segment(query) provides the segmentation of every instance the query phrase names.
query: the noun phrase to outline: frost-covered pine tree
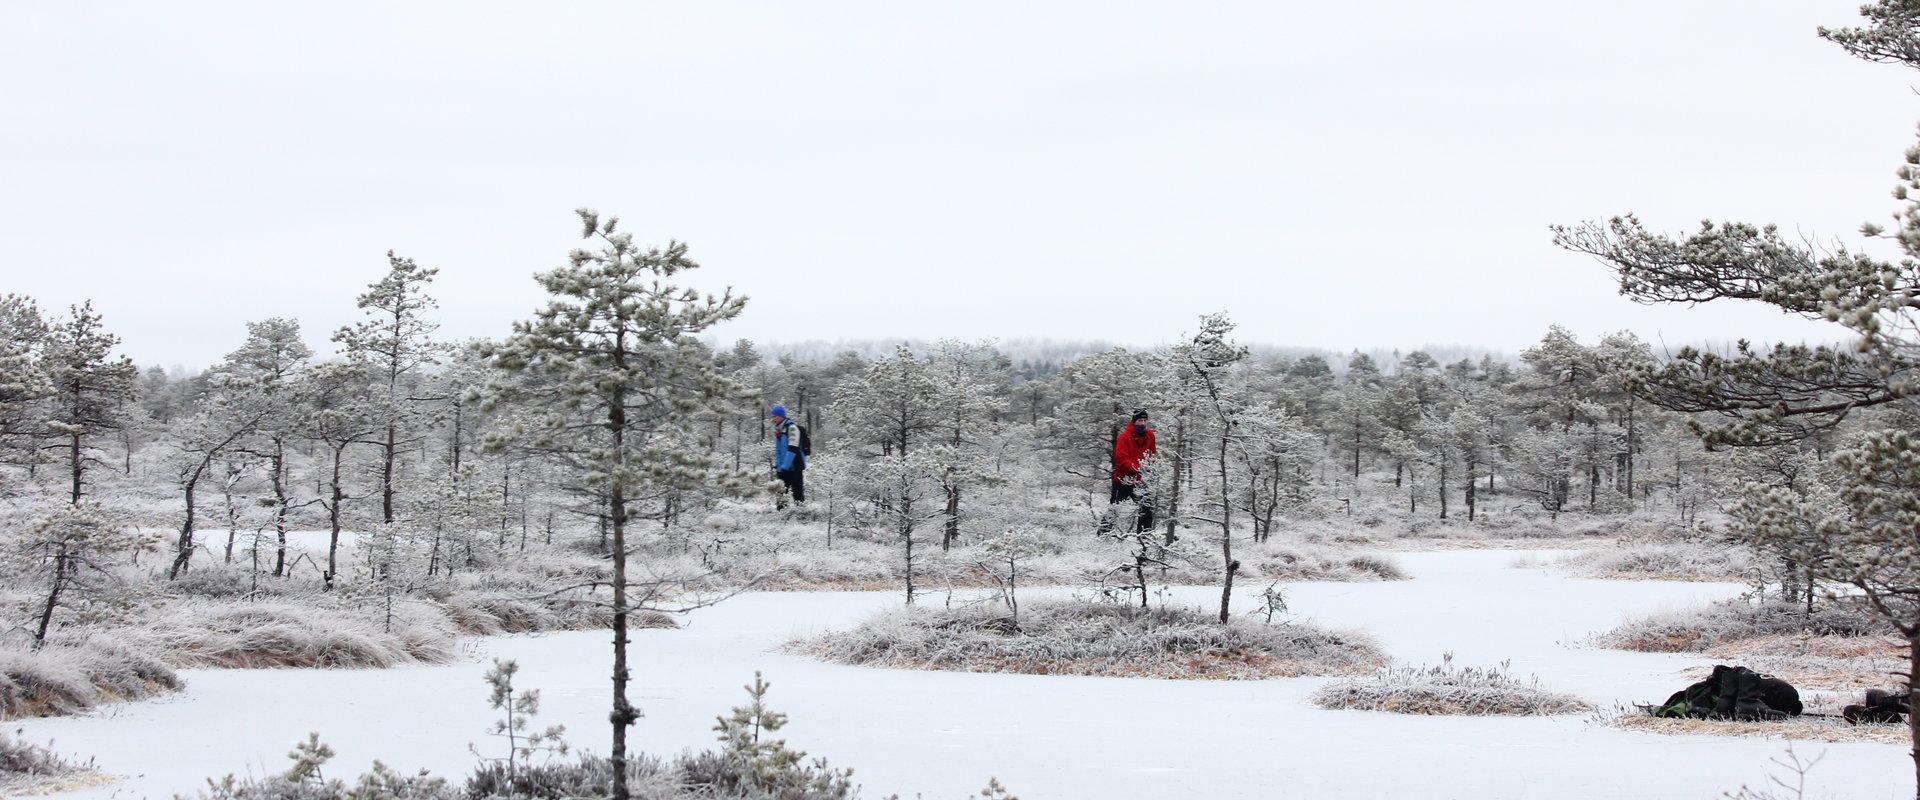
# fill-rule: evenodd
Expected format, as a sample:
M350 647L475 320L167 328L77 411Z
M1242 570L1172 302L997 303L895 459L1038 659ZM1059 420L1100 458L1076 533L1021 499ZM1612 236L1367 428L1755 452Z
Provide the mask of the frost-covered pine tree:
M898 451L869 458L853 473L853 481L871 505L883 528L891 533L902 548L905 603L912 606L918 591L918 535L923 526L946 517L946 511L937 500L946 496L941 479L951 458L945 444L935 444L905 452Z
M324 472L320 504L327 512L329 531L326 566L323 576L323 588L330 590L336 585L339 574L339 543L345 524L345 506L348 501L361 499L348 494L345 473L349 449L357 445L378 446L381 423L372 410L375 406L365 364L354 360L325 362L308 369L296 386L296 396L293 405L298 415L297 434L319 448Z
M1554 229L1556 245L1599 258L1617 273L1621 293L1642 302L1693 303L1735 299L1763 302L1786 312L1839 323L1858 335L1853 347L1781 345L1762 352L1742 342L1728 354L1686 348L1664 364L1635 371L1628 387L1657 406L1694 415L1689 423L1709 446L1775 447L1811 440L1851 419L1867 418L1884 429L1867 433L1832 460L1846 509L1805 525L1808 510L1832 506L1781 486L1760 490L1747 500L1748 534L1774 547L1803 545L1798 560L1811 570L1810 579L1843 584L1859 592L1907 638L1910 652L1909 700L1920 704L1920 603L1920 552L1913 533L1920 525L1915 499L1920 493L1920 444L1910 434L1920 388L1920 145L1908 148L1896 173L1895 197L1905 202L1891 229L1877 222L1861 226L1864 237L1884 240L1901 252L1897 263L1843 248L1825 252L1783 235L1772 225L1703 222L1692 234L1673 236L1650 231L1633 215ZM1862 59L1920 69L1920 4L1910 0L1880 0L1861 7L1866 26L1821 30L1819 34ZM1911 719L1916 796L1920 798L1920 716ZM1875 421L1868 409L1881 409L1886 415Z
M48 326L33 299L20 295L0 295L0 463L25 462L35 453L34 440L41 434L40 403L53 391L39 358L40 349L48 332Z
M105 566L98 559L110 554L140 547L145 541L139 534L113 519L95 503L83 501L56 510L35 522L15 556L23 560L28 569L42 568L51 573L46 579L48 590L34 624L35 649L45 644L55 612L71 588L82 584L77 580L84 569L104 570Z
M177 425L173 464L177 484L182 494L183 512L173 559L168 572L169 579L175 579L188 568L195 548L195 533L198 520L198 491L202 481L214 474L215 464L236 450L242 440L254 434L273 408L247 379L229 373L215 372L208 376L209 388L202 397L197 411Z
M581 208L582 237L597 241L595 249L575 249L566 266L537 274L536 281L553 297L531 320L515 323L513 335L488 351L495 366L511 377L490 387L489 403L508 400L542 412L528 433L578 471L574 478L600 491L612 537L613 695L611 715L613 798L626 800L627 731L639 714L628 698L628 540L631 498L651 485L700 482L739 492L748 482L721 467L711 452L690 452L672 431L694 425L702 413L719 409L741 389L715 371L710 354L694 336L742 313L746 300L729 292L715 296L676 286L670 281L696 267L682 242L646 249L617 227L617 219Z
M286 529L296 506L288 462L288 443L300 435L300 417L296 412L301 379L314 352L300 337L300 321L277 317L248 323L245 340L217 370L233 383L228 390L246 394L240 405L261 414L251 434L238 442L238 448L266 464L268 489L273 493L273 531L276 540L274 577L286 577Z
M128 358L112 354L120 339L103 328L101 316L93 310L90 301L71 309L70 316L51 325L43 340L41 364L52 390L46 401L47 412L46 431L55 441L54 449L65 450L70 488L70 503L79 504L86 493L88 471L101 462L94 450L96 438L117 430L124 422L123 406L133 401L137 370Z
M908 454L937 440L937 432L944 422L940 379L926 362L902 344L890 356L872 361L858 374L850 377L840 387L829 414L839 426L845 440L878 455Z
M1223 625L1229 621L1232 586L1240 564L1233 556L1233 535L1232 510L1234 506L1232 469L1236 447L1243 446L1240 427L1246 406L1245 399L1237 396L1229 382L1232 371L1250 356L1247 350L1231 338L1235 325L1224 313L1201 316L1199 331L1174 349L1173 359L1181 381L1197 399L1196 406L1207 419L1211 438L1209 458L1215 471L1216 493L1201 504L1202 511L1217 514L1215 521L1221 528L1220 544L1224 568L1219 620Z
M332 338L342 346L348 358L362 364L374 388L372 410L381 433L377 443L380 453L379 481L383 522L394 523L398 457L418 445L424 435L418 405L411 391L422 377L421 371L439 363L444 348L432 338L439 325L425 315L438 305L426 290L438 271L388 251L389 271L355 301L366 319L338 330Z
M935 343L928 365L939 381L935 402L939 418L937 439L946 447L940 478L945 495L945 517L941 548L948 551L959 539L962 516L962 497L969 489L999 482L988 458L987 447L994 430L998 427L997 413L1004 407L1007 389L1007 362L990 344L945 340Z
M1240 468L1242 488L1234 493L1253 524L1254 541L1263 543L1272 535L1279 515L1303 508L1312 501L1314 494L1309 470L1320 454L1319 438L1300 418L1269 403L1258 403L1245 408L1238 426L1238 445L1235 449Z

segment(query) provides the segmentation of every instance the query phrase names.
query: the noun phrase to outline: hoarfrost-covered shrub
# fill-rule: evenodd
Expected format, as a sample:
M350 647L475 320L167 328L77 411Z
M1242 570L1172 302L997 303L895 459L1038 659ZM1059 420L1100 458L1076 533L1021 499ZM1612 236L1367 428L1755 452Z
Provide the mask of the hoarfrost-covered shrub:
M1505 664L1494 668L1456 667L1448 654L1439 666L1386 668L1368 677L1337 680L1313 692L1310 699L1318 707L1429 715L1547 715L1593 711L1593 706L1578 697L1542 688L1536 678L1519 679L1508 672Z
M1328 630L1300 623L1268 624L1240 618L1222 626L1210 613L1184 608L1141 609L1137 606L1066 601L1024 603L1017 621L996 604L944 610L909 608L880 612L849 631L829 633L788 643L787 650L839 663L919 669L1172 678L1248 679L1302 675L1357 674L1382 666L1385 657L1371 638L1359 632Z
M24 647L0 649L0 715L9 718L62 715L81 712L103 703L138 699L181 688L184 684L170 668L151 657L121 647L92 643L69 645L55 642L33 651Z

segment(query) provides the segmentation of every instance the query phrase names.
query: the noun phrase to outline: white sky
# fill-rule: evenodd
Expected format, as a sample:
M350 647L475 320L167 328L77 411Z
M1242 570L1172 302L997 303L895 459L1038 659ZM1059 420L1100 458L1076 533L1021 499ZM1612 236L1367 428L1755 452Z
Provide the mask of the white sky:
M448 336L496 336L542 301L530 273L559 264L575 242L577 205L620 215L643 239L691 241L702 288L733 285L753 297L745 316L716 333L767 340L955 336L1170 341L1207 310L1231 310L1248 341L1343 348L1458 343L1517 349L1559 321L1589 338L1624 327L1656 341L1830 338L1831 329L1754 307L1646 308L1619 298L1604 267L1552 247L1546 225L1635 211L1659 229L1690 229L1701 217L1747 219L1830 241L1895 210L1887 192L1920 112L1910 72L1856 61L1814 35L1815 26L1852 24L1859 0L1619 0L1607 3L1476 2L1012 3L327 3L16 3L0 10L0 292L26 292L53 309L91 296L141 363L203 365L236 346L247 319L296 316L320 350L392 249L443 269L437 289Z

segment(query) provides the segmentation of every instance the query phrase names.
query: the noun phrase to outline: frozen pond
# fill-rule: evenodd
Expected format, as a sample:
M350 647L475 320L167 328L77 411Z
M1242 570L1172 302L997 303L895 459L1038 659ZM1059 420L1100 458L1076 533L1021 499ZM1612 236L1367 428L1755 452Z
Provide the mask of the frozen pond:
M1447 798L1714 798L1745 783L1759 786L1785 743L1777 740L1663 736L1606 729L1579 715L1547 718L1443 718L1315 709L1303 697L1325 679L1202 682L901 671L827 665L772 652L789 635L847 626L867 612L900 602L894 593L749 594L692 615L683 630L637 632L634 700L646 713L634 733L638 748L663 754L710 743L713 718L744 698L741 688L758 668L773 685L770 704L792 715L788 743L854 769L867 797L965 798L995 776L1024 798L1424 797ZM519 659L522 685L543 690L543 723L564 722L575 745L605 751L608 635L591 632L472 640L462 664L373 671L188 671L189 691L169 698L109 708L92 717L25 721L26 736L97 761L126 780L67 797L165 797L194 790L208 775L282 770L291 744L313 730L339 751L327 774L347 777L378 757L392 766L458 776L471 764L470 741L491 752L482 673L487 656ZM1432 664L1451 651L1457 663L1486 666L1511 659L1513 670L1601 705L1662 699L1685 682L1680 672L1700 659L1568 647L1632 614L1738 594L1735 585L1577 580L1544 569L1510 569L1515 550L1395 554L1415 580L1372 584L1301 583L1288 586L1290 605L1304 619L1371 631L1402 663ZM1827 754L1810 777L1814 796L1911 797L1911 763L1903 747L1880 744L1797 743L1801 755ZM1182 602L1217 603L1217 588L1176 591Z

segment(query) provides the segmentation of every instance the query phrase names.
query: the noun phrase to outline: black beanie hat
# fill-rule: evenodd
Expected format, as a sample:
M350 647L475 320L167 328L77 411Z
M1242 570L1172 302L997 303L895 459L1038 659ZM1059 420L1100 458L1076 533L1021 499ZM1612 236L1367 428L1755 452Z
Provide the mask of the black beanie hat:
M1149 413L1144 409L1137 409L1129 420L1131 421L1138 421L1144 419L1149 419Z

